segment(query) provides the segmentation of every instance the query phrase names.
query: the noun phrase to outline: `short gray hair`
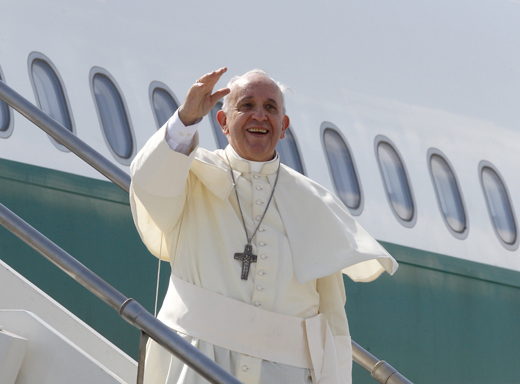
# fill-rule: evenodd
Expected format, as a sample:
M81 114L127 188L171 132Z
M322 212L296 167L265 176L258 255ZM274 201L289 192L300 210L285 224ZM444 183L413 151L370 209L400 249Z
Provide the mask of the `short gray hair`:
M270 77L266 72L260 69L253 69L240 76L235 76L228 82L227 86L232 91L227 95L223 98L223 104L221 108L226 114L229 110L230 97L237 82L244 77L253 74L258 74L263 76L267 78L272 81L276 85L277 85L280 90L282 96L283 110L284 116L286 112L284 93L286 90L290 88L283 84Z

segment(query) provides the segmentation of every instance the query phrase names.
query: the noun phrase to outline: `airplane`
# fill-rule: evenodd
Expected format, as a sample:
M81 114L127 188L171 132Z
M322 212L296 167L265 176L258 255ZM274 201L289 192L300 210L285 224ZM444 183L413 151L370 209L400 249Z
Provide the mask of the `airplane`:
M117 0L39 2L24 0L1 4L0 43L0 79L51 116L127 173L137 151L179 106L191 84L203 74L223 66L230 68L218 85L224 86L231 77L259 67L292 89L285 94L287 112L291 119L288 137L280 142L281 160L337 194L359 223L395 257L401 266L393 277L384 275L371 284L355 283L345 278L347 297L346 309L353 338L374 354L384 358L412 381L424 383L505 383L519 381L513 366L520 353L520 260L518 218L520 203L520 129L520 51L520 2L512 0L484 0L476 4L460 0L446 2L394 0L342 1L306 3L266 1L262 2L124 2ZM120 290L154 311L157 262L141 243L131 217L127 194L0 100L0 201ZM0 257L3 273L19 274L83 322L123 351L117 357L127 365L137 356L139 334L75 282L0 227ZM227 144L215 120L216 108L200 124L200 146L212 150ZM22 300L15 289L3 287L0 309L10 309ZM165 295L169 265L163 264L160 274L160 299ZM354 383L374 382L370 376L355 366ZM32 312L50 322L55 317L33 308ZM59 330L59 320L50 325Z

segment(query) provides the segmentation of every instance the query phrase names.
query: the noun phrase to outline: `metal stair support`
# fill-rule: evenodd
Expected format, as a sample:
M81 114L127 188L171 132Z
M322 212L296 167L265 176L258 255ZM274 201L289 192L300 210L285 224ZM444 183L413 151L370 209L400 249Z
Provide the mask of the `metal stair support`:
M28 244L117 311L128 322L142 331L140 353L140 361L142 358L145 335L149 336L212 383L240 383L239 381L207 357L148 312L135 300L127 298L71 256L1 204L0 205L0 223ZM125 191L129 192L130 176L18 93L0 79L0 98L17 111ZM380 384L413 384L383 360L378 359L352 340L353 360L369 372ZM138 373L138 384L142 379L143 373L141 367Z
M241 383L237 379L194 347L175 332L156 318L136 301L125 296L95 274L69 254L28 224L0 203L0 223L10 231L25 242L114 309L129 323L148 335L158 343L212 383L219 384L231 383L236 384Z
M374 379L376 379L379 383L388 384L412 384L412 382L402 375L389 364L386 361L378 359L367 351L354 341L352 339L353 360L358 364L369 372Z

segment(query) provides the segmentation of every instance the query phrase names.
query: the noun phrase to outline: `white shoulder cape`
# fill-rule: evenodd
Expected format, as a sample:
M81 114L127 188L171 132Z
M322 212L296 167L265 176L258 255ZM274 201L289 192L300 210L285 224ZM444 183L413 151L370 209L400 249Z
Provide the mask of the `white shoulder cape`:
M330 275L340 270L355 281L369 282L375 279L385 270L392 275L397 270L398 264L380 244L372 237L353 219L345 205L332 193L317 183L282 164L279 178L273 197L279 210L289 241L292 253L294 269L298 282L302 283ZM232 190L232 181L223 149L213 152L198 148L191 170L205 186L221 199L227 199ZM271 175L270 182L274 183L275 175Z

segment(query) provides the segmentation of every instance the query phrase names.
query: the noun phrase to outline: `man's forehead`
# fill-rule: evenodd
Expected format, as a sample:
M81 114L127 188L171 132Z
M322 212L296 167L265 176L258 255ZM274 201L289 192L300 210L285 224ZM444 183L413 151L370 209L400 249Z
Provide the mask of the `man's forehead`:
M259 74L250 74L237 80L232 90L235 99L239 99L253 97L256 91L260 90L258 89L266 90L271 94L271 98L277 102L281 101L282 93L280 89L277 84L272 81L269 77Z

